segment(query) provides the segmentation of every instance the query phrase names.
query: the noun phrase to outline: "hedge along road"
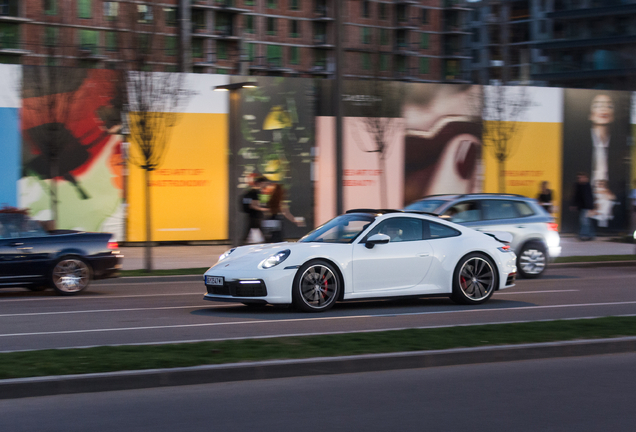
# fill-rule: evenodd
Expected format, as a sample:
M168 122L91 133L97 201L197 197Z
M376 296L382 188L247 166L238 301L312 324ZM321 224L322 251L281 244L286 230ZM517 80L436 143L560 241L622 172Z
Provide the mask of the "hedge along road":
M477 307L458 306L445 298L363 301L337 304L332 310L322 314L303 314L290 309L273 307L251 308L238 304L206 302L202 299L205 288L200 280L184 277L154 279L130 278L94 283L85 294L73 297L57 297L51 292L35 293L20 289L0 291L0 351L129 344L155 343L297 335L477 324L625 315L636 315L636 292L633 288L636 274L636 267L550 269L543 279L519 281L516 287L496 293L490 301Z

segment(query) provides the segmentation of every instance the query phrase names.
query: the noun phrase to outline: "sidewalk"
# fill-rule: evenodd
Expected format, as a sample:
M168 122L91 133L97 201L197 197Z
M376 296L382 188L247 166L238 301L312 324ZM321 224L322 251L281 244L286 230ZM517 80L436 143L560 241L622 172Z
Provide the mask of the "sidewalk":
M220 255L231 247L227 245L205 246L201 245L193 245L189 246L157 246L152 249L154 269L200 268L209 267L216 263ZM636 245L632 244L613 242L608 238L598 238L594 241L581 242L575 236L561 236L562 257L573 256L622 255L635 254ZM121 250L125 257L123 263L123 270L134 270L144 268L144 247L122 247Z

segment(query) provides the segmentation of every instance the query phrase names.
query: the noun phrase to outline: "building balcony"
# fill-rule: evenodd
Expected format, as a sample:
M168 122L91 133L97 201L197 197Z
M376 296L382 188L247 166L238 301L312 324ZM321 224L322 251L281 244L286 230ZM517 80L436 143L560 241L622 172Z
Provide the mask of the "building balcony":
M466 0L444 0L443 5L443 7L448 9L467 10L473 10L467 4Z
M558 20L565 20L591 18L596 18L605 16L624 15L636 13L636 4L621 4L615 1L605 0L603 6L599 7L568 9L557 10L546 14L547 18Z
M325 34L317 34L319 35L314 35L313 40L313 45L317 47L324 48L333 48L334 44L329 41L327 35Z
M614 35L610 36L596 37L580 39L567 39L543 41L534 43L533 46L537 48L549 50L554 49L582 48L600 46L609 46L621 44L631 44L636 42L636 35Z
M545 80L552 81L582 79L590 79L626 76L633 76L636 72L636 62L628 61L586 62L560 61L534 65L532 73L532 78L536 80Z
M314 15L312 18L315 21L332 21L335 19L334 18L330 16L330 12L326 5L319 5L315 7L313 11Z

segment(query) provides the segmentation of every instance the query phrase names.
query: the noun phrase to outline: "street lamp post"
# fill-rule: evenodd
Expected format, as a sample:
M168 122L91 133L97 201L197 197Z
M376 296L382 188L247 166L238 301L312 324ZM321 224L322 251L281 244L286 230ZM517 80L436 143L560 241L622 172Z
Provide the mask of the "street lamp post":
M228 232L231 246L235 247L239 245L239 234L237 204L238 172L237 158L240 147L240 90L244 88L253 88L257 87L257 82L242 82L223 85L215 86L213 91L228 91L230 95L229 120L229 173L228 214L229 218L228 225Z

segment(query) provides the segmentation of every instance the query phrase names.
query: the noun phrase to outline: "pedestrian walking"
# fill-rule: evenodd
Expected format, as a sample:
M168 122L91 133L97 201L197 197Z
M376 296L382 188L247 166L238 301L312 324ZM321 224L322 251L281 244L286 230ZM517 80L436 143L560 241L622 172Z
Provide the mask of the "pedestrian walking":
M260 194L264 191L268 184L268 180L263 176L256 176L250 188L241 198L242 209L246 213L248 217L244 234L241 240L242 245L250 243L263 243L264 237L261 228L261 223L263 219L264 212L268 210L267 207L262 206L260 202Z
M574 186L573 200L571 204L571 210L575 210L579 212L579 237L581 241L593 240L595 236L595 231L594 222L592 218L594 214L594 198L589 180L588 174L584 172L579 172L577 175L577 181Z
M285 218L299 226L304 226L304 218L300 217L294 217L291 213L288 206L285 201L285 194L283 186L277 182L274 186L270 194L267 206L268 207L269 215L268 219L263 221L263 225L267 241L271 243L284 242L283 221Z
M552 191L549 187L549 181L542 181L541 183L540 192L537 199L540 204L550 215L553 211L553 196Z

